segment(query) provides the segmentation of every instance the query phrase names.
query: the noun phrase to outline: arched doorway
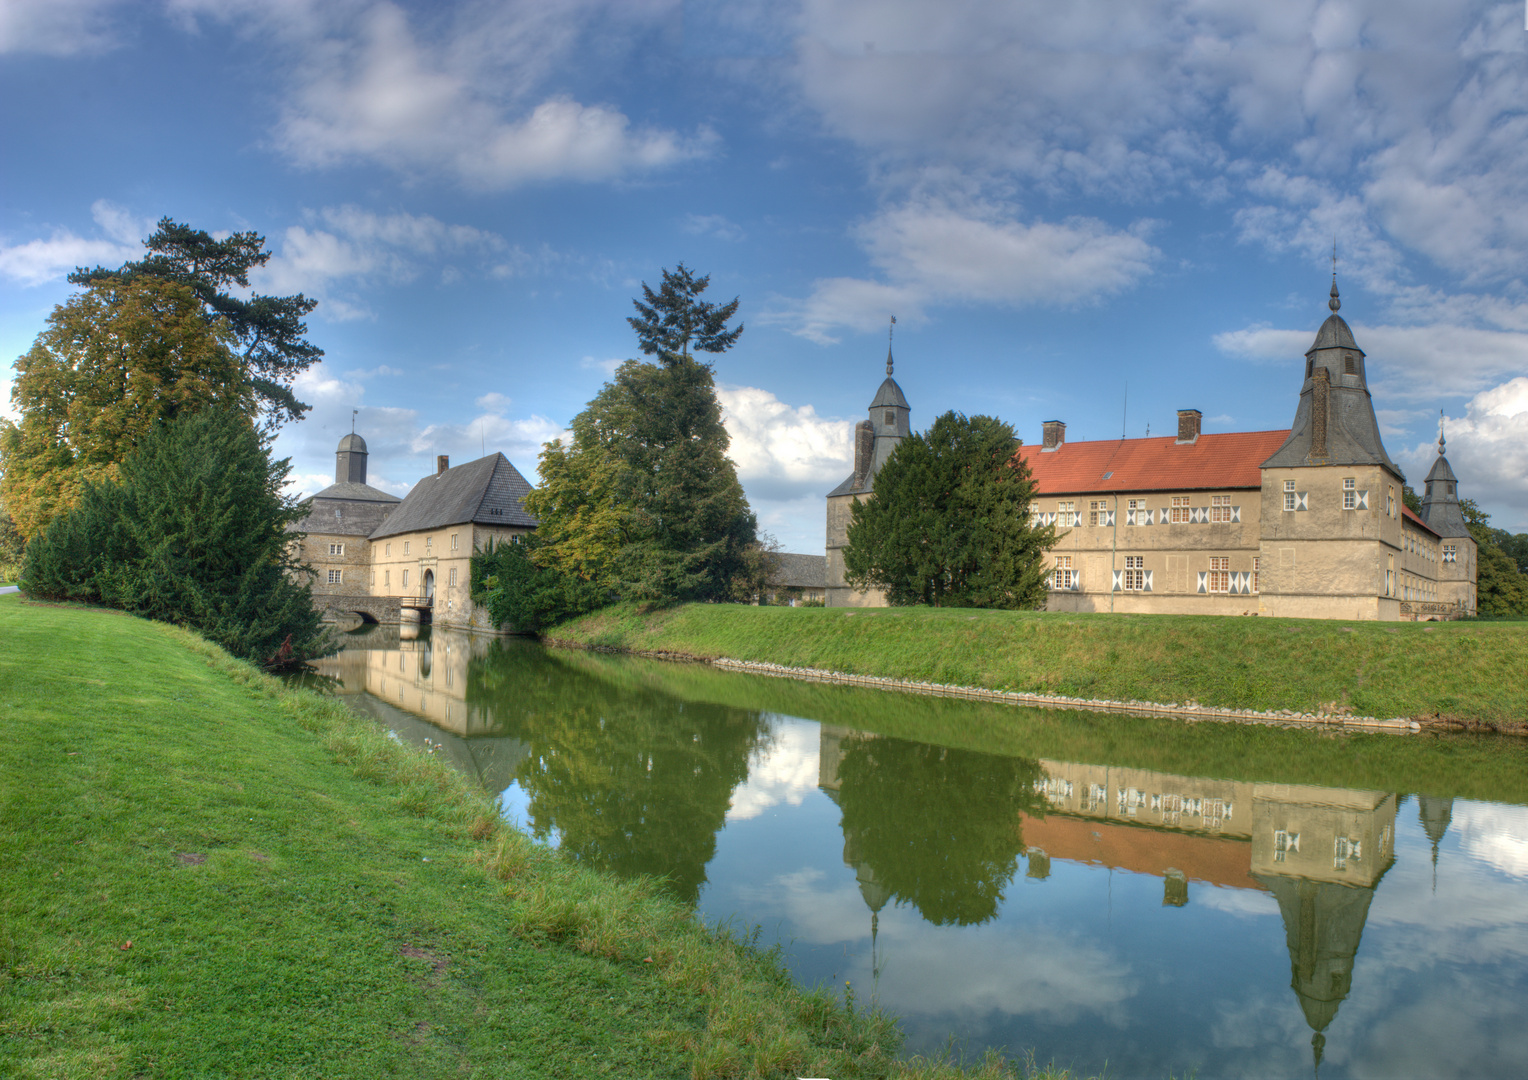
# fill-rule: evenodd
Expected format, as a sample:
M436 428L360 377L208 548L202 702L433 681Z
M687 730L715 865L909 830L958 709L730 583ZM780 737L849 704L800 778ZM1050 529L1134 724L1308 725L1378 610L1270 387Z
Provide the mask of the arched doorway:
M435 580L432 570L427 569L424 574L422 582L423 592L423 598L432 602L435 590Z

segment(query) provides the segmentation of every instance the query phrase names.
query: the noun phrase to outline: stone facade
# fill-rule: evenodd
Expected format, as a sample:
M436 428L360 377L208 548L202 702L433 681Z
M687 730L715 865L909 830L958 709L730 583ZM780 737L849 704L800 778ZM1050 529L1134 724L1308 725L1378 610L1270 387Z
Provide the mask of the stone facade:
M869 407L867 419L860 421L855 430L854 472L827 495L826 518L825 607L877 607L886 605L884 592L876 589L862 590L850 587L846 580L843 553L848 544L847 534L853 505L871 495L876 474L895 449L910 433L910 409L901 388L892 377L894 362L888 349L886 377Z
M1048 557L1049 610L1087 612L1250 615L1371 620L1454 618L1476 613L1476 547L1458 511L1457 482L1440 445L1420 516L1403 505L1404 476L1384 449L1366 382L1366 358L1342 317L1334 281L1327 318L1305 358L1300 396L1290 430L1205 434L1198 410L1181 410L1175 436L1067 443L1063 421L1045 421L1040 444L1019 451L1035 479L1034 523L1056 526L1058 538ZM881 412L887 385L856 433L856 472L827 499L827 590L829 606L880 606L885 597L847 588L843 561L851 505L870 494L881 456L882 423L899 442L907 428L889 426L907 412L898 387L902 413Z

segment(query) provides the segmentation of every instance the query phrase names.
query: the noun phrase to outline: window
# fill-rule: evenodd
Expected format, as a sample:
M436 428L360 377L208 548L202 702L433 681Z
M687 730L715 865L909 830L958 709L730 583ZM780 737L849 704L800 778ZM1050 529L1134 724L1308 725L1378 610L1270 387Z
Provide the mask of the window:
M1387 515L1394 517L1396 513L1395 504L1395 490L1392 484L1387 489Z
M408 579L409 573L407 569L403 569L401 577L402 587L407 589L408 585Z
M1454 544L1444 544L1442 560L1445 563L1455 563L1457 559L1457 546Z
M1062 526L1073 526L1079 524L1079 520L1074 501L1060 501L1058 505L1057 525Z
M331 569L327 571L327 583L330 585L342 584L342 570Z
M459 534L453 533L450 538L450 550L454 552L458 550L458 540Z
M1076 583L1075 572L1072 568L1072 557L1068 555L1056 556L1056 564L1053 574L1053 588L1057 590L1070 590L1074 588Z
M1343 510L1352 510L1356 508L1356 493L1355 486L1356 482L1355 478L1349 477L1343 479Z
M1296 508L1295 480L1285 480L1283 485L1284 499L1284 504L1283 509L1286 511L1294 511Z
M1300 837L1298 833L1289 833L1284 830L1274 830L1274 861L1279 862L1284 862L1288 851L1299 852L1299 843Z
M1172 496L1171 501L1171 513L1170 522L1175 523L1185 523L1190 521L1189 497L1185 496Z
M403 555L408 556L410 552L410 541L405 541L403 545Z
M1089 502L1089 519L1088 524L1091 526L1096 526L1106 521L1107 500L1095 500Z
M344 543L332 543L328 545L329 549L329 555L334 556L344 556Z
M383 582L384 587L390 587L390 570L384 570Z
M1142 591L1144 587L1144 556L1125 556L1125 568L1122 580L1124 589L1128 591Z
M391 547L390 543L384 544L384 555L390 557L390 549Z
M448 586L454 588L457 583L457 575L458 571L456 567L452 567L449 569Z
M1228 593L1230 585L1229 562L1229 557L1210 557L1210 570L1207 582L1208 591L1212 593Z
M1211 513L1210 522L1215 523L1230 523L1232 519L1231 508L1231 497L1227 495L1217 495L1211 497Z
M896 421L895 412L892 410L886 410L884 413L884 426L895 426Z
M1130 499L1127 503L1127 510L1126 525L1143 525L1147 523L1148 517L1146 510L1146 499Z
M1387 556L1387 567L1385 583L1385 596L1395 596L1395 581L1394 560L1394 556Z
M1254 557L1250 588L1252 593L1259 593L1260 564L1260 557Z
M432 545L433 537L426 536L425 547L426 554L430 553L432 549Z

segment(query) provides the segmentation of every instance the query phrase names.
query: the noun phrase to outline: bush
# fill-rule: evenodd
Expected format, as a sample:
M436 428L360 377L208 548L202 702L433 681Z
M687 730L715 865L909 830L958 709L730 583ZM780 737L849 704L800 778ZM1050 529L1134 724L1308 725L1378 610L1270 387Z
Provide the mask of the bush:
M495 626L511 628L516 633L535 634L548 627L593 610L611 601L606 589L554 567L537 565L536 554L544 544L532 533L497 545L491 543L485 551L474 554L472 561L472 600L486 608Z
M294 560L287 526L303 514L280 493L288 471L288 461L273 461L248 417L236 410L214 409L156 426L121 465L118 479L86 486L79 502L27 545L21 585L30 597L95 603L196 630L234 654L272 667L294 663L330 650L306 582L299 580L308 571Z

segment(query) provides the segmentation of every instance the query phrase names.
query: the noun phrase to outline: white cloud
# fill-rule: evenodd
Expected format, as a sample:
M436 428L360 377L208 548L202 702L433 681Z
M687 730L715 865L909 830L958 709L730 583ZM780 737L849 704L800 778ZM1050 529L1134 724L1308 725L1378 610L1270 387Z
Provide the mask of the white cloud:
M737 465L740 478L750 490L775 496L801 495L803 487L827 489L842 479L852 467L851 451L852 421L819 417L812 406L791 407L766 390L750 387L720 386L717 391L723 410L723 422L731 439L729 455Z
M747 780L733 791L726 817L729 822L753 818L778 805L800 806L807 796L817 790L820 746L819 727L813 722L782 717L774 724L770 740L751 755Z
M701 215L692 213L687 215L682 227L685 232L691 235L706 236L729 242L739 242L747 237L742 228L722 215Z
M11 53L35 53L59 57L102 52L115 44L110 9L117 6L118 0L5 0L0 6L0 55Z
M916 200L882 212L854 230L857 238L884 280L833 278L817 280L810 297L765 317L768 321L783 322L801 335L820 342L833 341L832 332L841 326L863 331L884 326L889 315L920 321L928 307L941 304L1068 305L1083 303L1124 290L1148 273L1159 253L1144 238L1149 222L1121 232L1093 218L1072 218L1061 223L1019 222L1006 207L980 201L959 207L938 200Z
M63 279L77 267L99 265L112 267L144 254L140 240L153 231L153 224L145 219L134 218L125 208L102 198L92 204L92 216L103 236L82 237L67 229L55 229L47 239L37 239L14 245L0 244L0 275L30 286Z
M710 153L716 136L704 128L686 136L662 127L633 126L626 115L613 106L581 103L564 94L536 94L558 63L577 53L581 35L593 28L618 41L625 22L650 18L647 5L607 6L591 17L584 4L468 4L429 22L430 38L394 3L324 6L293 4L302 32L295 31L274 14L247 3L187 3L176 9L191 26L199 15L230 21L268 37L285 48L289 91L273 138L277 148L298 164L322 169L354 161L373 161L408 175L443 173L476 190L501 190L527 183L565 179L599 181L644 174Z
M1515 532L1528 528L1528 377L1519 376L1475 395L1466 406L1463 416L1446 418L1447 457L1460 481L1460 495L1476 500L1501 519L1492 523ZM1436 441L1421 442L1398 456L1418 491L1436 455ZM1511 516L1501 517L1503 509Z

